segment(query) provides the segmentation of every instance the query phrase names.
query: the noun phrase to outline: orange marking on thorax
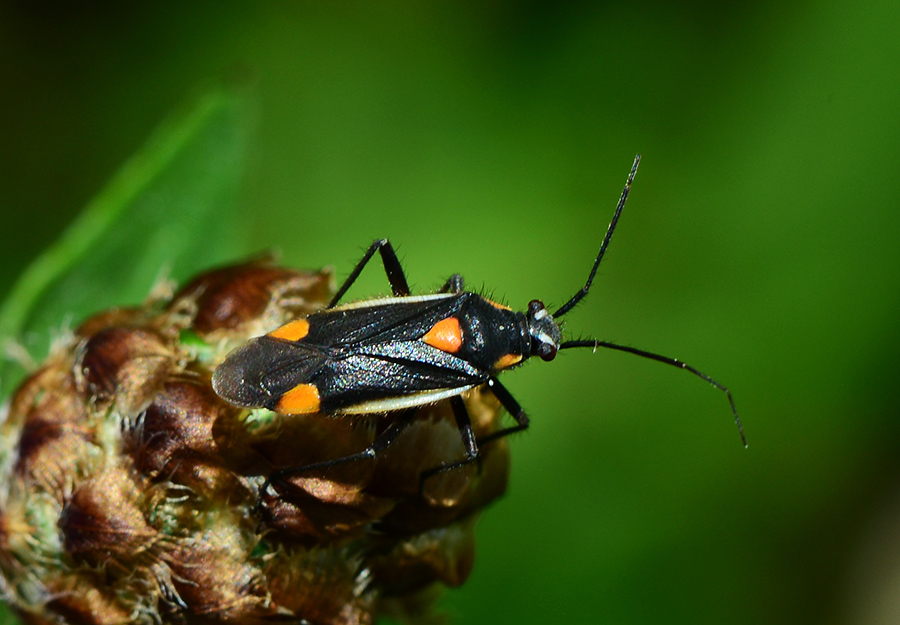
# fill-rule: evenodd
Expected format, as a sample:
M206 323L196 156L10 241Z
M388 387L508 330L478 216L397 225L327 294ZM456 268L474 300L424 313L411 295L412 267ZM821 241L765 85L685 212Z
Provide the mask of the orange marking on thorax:
M449 353L454 353L458 351L462 344L462 334L458 318L452 317L448 317L436 323L422 338L425 343L442 351Z
M305 337L309 331L309 322L305 319L297 319L286 324L269 333L268 336L291 341L298 341Z
M487 302L496 308L501 310L505 310L509 311L513 309L507 306L493 301L486 298L484 298L486 302Z
M509 353L503 356L498 359L494 365L494 370L501 370L512 366L521 362L523 358L522 355Z
M276 407L276 411L283 414L305 414L317 412L320 406L320 398L318 389L314 385L308 384L300 384L284 394L280 399Z

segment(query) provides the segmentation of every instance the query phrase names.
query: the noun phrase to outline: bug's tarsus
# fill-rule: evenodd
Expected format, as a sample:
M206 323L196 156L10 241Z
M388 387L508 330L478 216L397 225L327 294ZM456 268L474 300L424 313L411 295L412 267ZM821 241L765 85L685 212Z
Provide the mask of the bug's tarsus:
M560 344L559 350L572 348L587 347L596 348L601 347L625 352L666 364L686 371L704 380L725 393L731 407L736 424L744 447L748 446L739 415L731 393L729 389L704 373L680 360L644 350L600 340L592 339L588 340L572 340Z
M334 296L326 309L334 308L341 300L352 285L357 279L376 251L380 253L385 271L392 289L393 295L398 297L411 295L406 277L392 245L388 239L380 239L373 242Z
M564 315L577 305L588 293L610 241L628 197L632 183L642 156L638 154L635 158L631 169L617 205L613 218L610 223L585 285L567 302L551 315L555 319Z

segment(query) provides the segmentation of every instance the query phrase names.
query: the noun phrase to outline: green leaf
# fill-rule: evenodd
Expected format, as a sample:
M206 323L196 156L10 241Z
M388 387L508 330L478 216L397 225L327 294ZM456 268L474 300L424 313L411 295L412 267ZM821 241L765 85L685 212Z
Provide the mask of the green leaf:
M242 98L232 92L221 90L206 94L186 109L160 125L137 154L130 158L53 245L32 262L13 287L11 294L0 310L0 339L5 350L16 340L38 361L46 356L51 339L66 325L74 325L88 315L110 307L137 304L144 300L154 283L163 277L184 278L234 253L237 246L235 222L236 194L244 151L245 134ZM0 369L0 396L5 396L25 371L16 360L7 358Z

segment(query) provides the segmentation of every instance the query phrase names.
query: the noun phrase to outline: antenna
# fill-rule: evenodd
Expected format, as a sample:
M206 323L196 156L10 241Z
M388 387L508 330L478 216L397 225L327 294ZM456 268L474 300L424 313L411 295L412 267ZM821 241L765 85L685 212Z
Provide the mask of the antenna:
M597 272L600 263L605 253L617 224L618 220L627 200L632 182L634 178L642 156L639 153L635 158L630 172L619 200L612 220L610 223L588 278L584 286L567 302L551 315L555 319L564 315L577 305L588 293Z
M581 347L589 347L594 349L602 347L634 354L641 357L651 359L687 371L711 384L716 388L724 392L729 402L744 448L748 447L738 412L731 393L729 389L712 378L686 363L673 358L631 347L624 346L609 342L592 339L590 340L576 340L564 342L559 346L558 350Z

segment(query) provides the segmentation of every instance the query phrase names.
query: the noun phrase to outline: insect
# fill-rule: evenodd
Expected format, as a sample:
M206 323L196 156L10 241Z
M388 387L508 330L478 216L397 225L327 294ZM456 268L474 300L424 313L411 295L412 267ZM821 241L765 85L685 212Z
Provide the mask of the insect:
M559 320L587 296L625 204L641 158L636 156L611 221L584 286L552 314L539 299L531 300L525 312L518 312L465 289L461 275L452 275L437 293L412 296L404 272L388 239L375 240L324 310L293 321L232 351L215 370L211 381L217 395L237 406L269 409L282 414L326 413L336 416L400 411L449 398L465 450L465 459L426 470L420 477L420 489L429 476L476 461L481 445L529 427L529 417L497 377L500 372L520 365L533 355L550 362L561 349L603 347L627 352L686 370L725 392L745 446L744 434L731 391L702 372L674 358L595 339L562 341ZM485 383L516 423L476 440L461 394ZM347 462L375 457L394 441L412 416L395 420L364 451L337 459L275 471L264 483L262 492L274 481ZM379 253L394 296L338 305L375 253Z

